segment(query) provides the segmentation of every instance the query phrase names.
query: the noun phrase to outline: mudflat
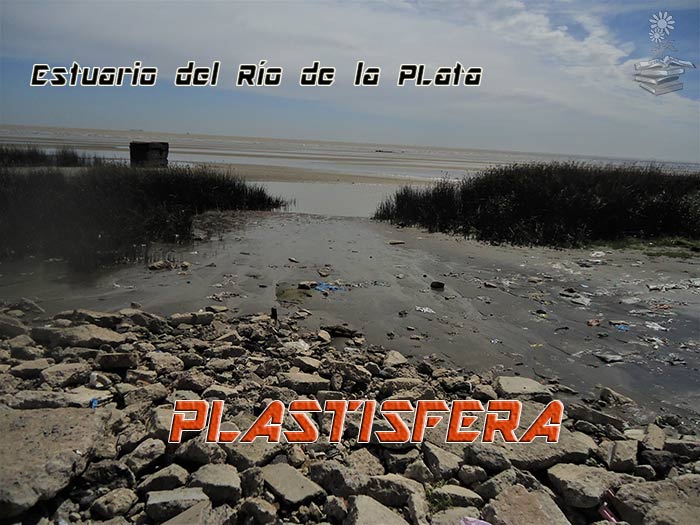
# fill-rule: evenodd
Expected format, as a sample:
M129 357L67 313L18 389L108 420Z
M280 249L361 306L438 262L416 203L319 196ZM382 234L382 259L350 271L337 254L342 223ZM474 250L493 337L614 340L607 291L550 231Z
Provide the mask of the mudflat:
M166 260L166 269L152 270L142 263L88 275L73 273L63 262L27 261L0 264L0 297L11 301L25 296L39 301L49 314L81 307L111 312L138 302L146 310L165 315L219 304L241 314L278 310L281 316L302 308L311 313L300 323L313 330L327 324L346 323L366 335L368 341L417 357L433 355L467 371L493 370L551 381L558 380L585 395L599 384L617 389L651 411L664 407L697 415L699 385L700 260L647 255L639 250L561 250L488 245L455 237L377 223L367 219L283 213L249 213L228 217L229 228L208 240L182 246L160 246L150 253L151 260Z

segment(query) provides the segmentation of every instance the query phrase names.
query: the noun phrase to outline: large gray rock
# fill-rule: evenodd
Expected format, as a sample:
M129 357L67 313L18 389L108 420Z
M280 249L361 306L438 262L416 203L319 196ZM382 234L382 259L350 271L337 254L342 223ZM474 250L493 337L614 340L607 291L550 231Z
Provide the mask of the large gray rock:
M126 465L137 475L150 466L164 454L166 449L165 444L160 440L151 438L146 440L141 443L131 452L125 456L123 460Z
M423 442L422 446L422 450L424 454L424 461L435 477L440 480L445 480L455 476L462 462L462 458L429 442Z
M297 506L314 499L324 494L324 490L314 482L306 477L298 470L284 463L266 465L262 470L263 478L266 484L270 489L272 493L286 505Z
M382 476L375 476L371 477L365 489L365 493L384 504L393 507L401 507L405 506L413 494L424 497L425 492L423 487L420 483L397 474L387 474Z
M469 518L478 519L480 516L480 510L475 507L454 507L435 513L432 517L431 525L460 525L462 518Z
M138 355L136 352L105 352L98 355L95 360L95 366L99 369L104 371L121 370L136 368L139 364Z
M632 525L686 525L697 522L700 515L700 476L694 473L663 481L638 483L621 486L616 495L618 502L616 506L622 517Z
M400 515L368 496L362 495L355 496L350 499L349 511L343 525L409 525Z
M85 309L78 309L61 312L55 315L53 319L65 319L77 322L85 322L105 328L115 328L121 321L121 317L119 314L102 312Z
M507 457L514 466L527 470L544 470L557 463L563 462L574 463L585 462L596 447L595 441L586 434L579 432L572 432L562 426L560 430L560 435L557 443L547 443L543 438L538 438L530 443L501 443Z
M85 363L60 363L44 369L41 373L41 378L48 384L53 387L63 387L85 383L89 379L91 368Z
M230 523L229 519L232 512L230 508L224 505L213 510L211 502L207 501L201 501L167 521L162 525L222 525Z
M514 376L499 376L494 383L494 387L497 393L504 398L509 399L517 397L533 398L537 398L541 400L545 400L551 397L551 392L549 388L529 378Z
M131 489L121 487L113 490L95 500L90 508L92 515L98 518L105 519L110 519L127 513L137 500L137 496Z
M155 521L159 523L170 519L199 503L209 501L206 495L201 488L179 488L174 490L164 491L156 491L148 493L145 509L148 516Z
M192 474L189 484L190 487L201 487L207 496L215 503L227 503L234 504L241 498L241 481L236 468L230 465L222 464L209 464L201 467Z
M635 440L620 440L616 441L604 441L599 447L599 454L607 467L611 470L617 472L624 472L628 473L632 472L637 465L637 455L639 443Z
M153 351L146 354L145 358L148 363L150 368L159 374L168 374L184 370L184 364L182 360L176 356L165 352Z
M309 477L318 484L324 487L326 491L336 496L347 497L355 494L362 493L369 482L369 476L351 468L335 460L314 461L309 467Z
M0 336L13 337L29 333L29 329L26 325L16 318L4 314L0 314Z
M227 457L226 453L218 443L206 443L206 435L202 434L183 443L179 444L175 453L175 458L187 464L200 466L208 464L218 464L225 463ZM247 445L238 445L242 447Z
M602 468L583 465L563 464L558 464L548 470L548 476L556 492L562 496L568 505L578 508L590 508L598 505L604 492L610 489L615 489L625 484L638 482L643 480L633 476L611 472Z
M110 399L112 395L108 392L95 390L82 386L67 392L56 392L40 390L25 390L19 391L15 394L8 394L1 397L0 402L14 409L36 409L59 408L73 407L80 408L89 408L94 399L100 404Z
M289 372L281 375L280 384L291 389L300 394L308 395L309 394L314 394L320 390L327 390L330 385L330 381L315 374L310 374L302 372Z
M119 345L125 342L125 336L112 330L94 325L90 324L62 328L44 327L35 327L32 331L32 337L37 341L50 347L61 346L71 346L93 348L98 348L104 344L114 346Z
M53 363L44 358L41 358L25 361L13 367L9 371L11 375L25 379L33 379L39 377L42 371L52 366Z
M0 515L6 518L16 516L29 509L39 501L50 499L67 486L75 476L83 471L104 431L106 412L86 409L60 408L24 411L0 410L0 435L4 444L0 449Z
M471 490L457 485L447 485L434 489L433 494L442 500L449 501L451 505L465 507L482 507L484 503L482 499L478 494Z
M528 492L522 485L513 485L501 493L485 507L482 516L493 525L521 525L525 524L552 525L571 525L559 508L549 495L543 491L536 491Z
M138 488L139 492L146 492L170 490L183 486L187 482L189 474L187 470L176 464L172 464L164 468L147 476L139 483Z

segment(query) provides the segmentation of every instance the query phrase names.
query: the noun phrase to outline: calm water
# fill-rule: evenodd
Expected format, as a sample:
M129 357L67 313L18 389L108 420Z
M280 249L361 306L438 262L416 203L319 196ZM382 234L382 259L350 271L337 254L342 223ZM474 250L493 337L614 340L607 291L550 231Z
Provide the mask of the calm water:
M530 153L390 145L255 138L156 133L139 131L112 131L0 126L0 143L34 144L47 147L69 146L109 158L128 159L128 143L132 140L161 140L170 142L169 160L177 162L206 162L279 166L367 176L437 178L441 177L460 178L477 172L491 166L515 163L576 160L600 163L640 163L634 160ZM677 169L700 170L697 164L666 164Z

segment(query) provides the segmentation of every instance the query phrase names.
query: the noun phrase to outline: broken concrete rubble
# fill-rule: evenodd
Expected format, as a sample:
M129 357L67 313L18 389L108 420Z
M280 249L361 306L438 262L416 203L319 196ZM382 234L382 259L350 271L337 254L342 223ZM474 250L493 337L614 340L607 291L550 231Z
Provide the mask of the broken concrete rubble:
M168 443L174 399L225 399L222 430L246 429L272 399L316 398L320 403L332 399L467 399L473 394L485 402L498 397L522 400L520 434L562 386L513 375L456 371L427 359L419 361L366 342L358 331L341 324L306 331L294 317L273 319L267 315L233 317L225 310L213 309L163 318L132 308L114 314L75 309L37 326L6 321L0 336L0 374L6 389L0 397L0 434L14 445L1 450L0 514L17 520L58 519L76 523L107 519L112 524L189 523L222 525L233 523L295 523L448 525L464 518L481 519L492 525L593 523L600 518L596 511L610 489L618 499L613 511L633 524L686 523L698 513L700 440L669 415L653 424L625 419L616 408L630 406L630 400L607 388L593 401L564 402L567 414L557 442L504 443L497 432L496 443L445 443L445 426L429 430L423 443L357 443L358 418L349 417L341 443L329 444L323 432L330 427L330 417L317 418L322 437L318 443L208 443L206 433L188 433L180 444ZM334 338L352 338L352 351L332 347Z

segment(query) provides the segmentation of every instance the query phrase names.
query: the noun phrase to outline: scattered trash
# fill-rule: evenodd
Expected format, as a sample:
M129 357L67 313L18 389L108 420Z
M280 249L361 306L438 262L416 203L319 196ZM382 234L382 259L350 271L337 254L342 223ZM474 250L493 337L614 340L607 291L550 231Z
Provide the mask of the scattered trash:
M399 240L389 240L388 243L390 245L404 245L405 243L405 241Z
M341 291L347 291L346 287L325 282L318 282L313 288L314 290L322 292Z
M430 284L430 288L434 290L444 290L445 286L445 283L440 281L432 281Z
M630 330L630 325L626 321L616 320L612 320L608 323L619 331L624 332L626 332Z
M598 509L599 514L607 521L613 523L619 523L618 519L614 513L611 504L618 499L613 495L612 490L607 490L603 496L604 501L600 505Z
M415 310L422 313L432 314L436 314L436 312L432 309L428 307L422 306L417 306L416 305Z
M317 270L318 274L322 277L327 277L331 274L331 270L329 267L325 267Z
M658 349L663 346L665 346L668 344L665 340L658 337L648 336L646 337L640 338L645 342L651 344L654 349Z
M656 331L668 331L668 328L665 327L655 322L648 321L644 323L646 327Z
M489 288L498 288L497 284L487 281L483 281L482 283L484 287Z
M599 319L590 319L587 321L587 325L591 327L595 327L600 326L601 323Z
M171 270L175 268L176 264L172 262L164 260L158 260L148 265L148 269L153 271L166 270Z
M629 298L624 298L620 300L620 303L623 304L631 305L639 303L642 299L638 297L627 297Z
M611 353L596 353L593 355L599 359L607 364L612 364L622 362L624 361L623 357L617 354Z
M460 525L491 525L491 523L478 519L466 517L467 518L462 518L460 522Z
M601 251L595 251L591 253L590 256L594 258L600 258L605 256L606 254L605 252Z
M493 339L490 339L491 344L502 344L503 342L502 340L495 338L491 338Z
M297 259L293 257L289 257L288 260L290 262L295 263L299 263L299 259L298 261Z
M560 296L567 298L574 304L582 306L589 306L591 303L591 299L582 295L572 288L566 288L560 292Z
M567 326L563 326L555 328L554 332L565 331L569 330L569 327Z

